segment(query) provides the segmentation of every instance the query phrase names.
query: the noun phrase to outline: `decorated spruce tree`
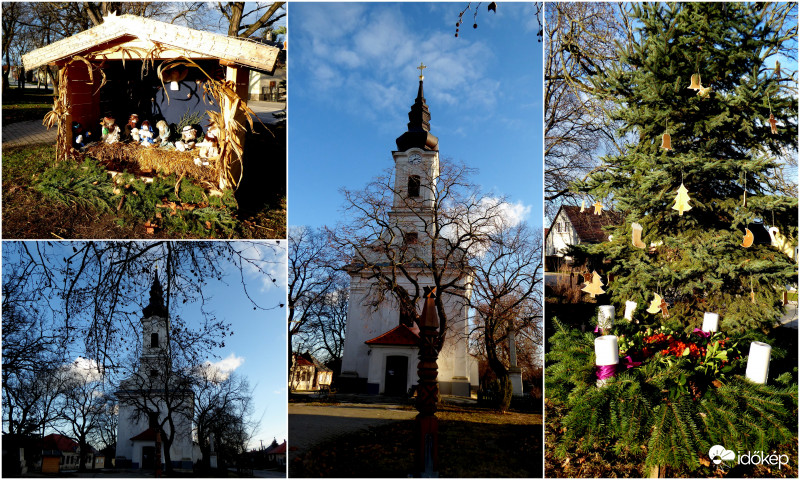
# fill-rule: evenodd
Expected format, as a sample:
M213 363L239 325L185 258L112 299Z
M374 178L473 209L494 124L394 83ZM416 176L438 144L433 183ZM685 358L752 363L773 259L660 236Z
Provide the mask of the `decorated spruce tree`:
M751 340L769 341L769 333L783 313L783 292L797 281L797 197L782 188L785 157L796 156L797 121L796 74L780 68L779 59L798 32L787 24L797 6L735 3L661 3L631 5L636 41L620 46L620 64L593 79L597 93L615 105L609 117L622 122L626 146L624 153L605 157L603 166L574 188L592 198L608 198L625 221L607 232L612 240L585 248L588 254L600 255L609 262L604 288L618 313L613 326L599 333L614 335L616 361L603 362L595 352L596 334L583 334L560 327L552 339L547 368L547 391L564 429L555 444L560 455L606 444L617 454L642 456L643 466L694 470L714 459L708 450L716 444L737 451L769 450L796 439L797 369L785 364L771 370L765 384L745 375ZM719 315L717 327L702 327L706 311ZM785 359L786 350L773 345L771 359Z

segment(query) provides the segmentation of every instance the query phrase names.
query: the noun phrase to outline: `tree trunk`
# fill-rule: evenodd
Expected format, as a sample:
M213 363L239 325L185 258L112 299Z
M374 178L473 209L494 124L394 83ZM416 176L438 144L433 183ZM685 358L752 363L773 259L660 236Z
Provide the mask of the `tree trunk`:
M244 6L244 2L231 2L231 13L229 26L228 35L232 37L238 37L238 34L243 14Z

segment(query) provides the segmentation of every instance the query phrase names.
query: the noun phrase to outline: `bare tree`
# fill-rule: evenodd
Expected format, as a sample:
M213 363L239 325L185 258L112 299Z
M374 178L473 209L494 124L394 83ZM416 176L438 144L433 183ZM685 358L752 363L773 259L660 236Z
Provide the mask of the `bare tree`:
M292 352L299 335L303 334L316 317L316 313L334 287L337 278L334 252L329 246L328 240L324 232L306 227L291 227L289 231L288 272L288 321L289 369L291 374Z
M440 324L437 343L440 350L453 326L449 310L456 304L463 304L463 298L468 295L467 280L472 271L471 259L479 252L486 249L493 233L507 226L507 204L504 199L485 194L470 179L472 170L460 164L442 161L438 171L419 181L420 196L410 196L401 182L395 182L391 171L373 181L362 191L343 190L346 199L345 208L350 220L330 232L343 258L351 257L348 268L352 276L357 274L370 283L370 302L376 308L389 297L399 303L401 323L408 323L417 317L417 304L426 286L437 287L435 303ZM402 211L403 218L399 218L398 211ZM465 335L459 330L456 335Z
M285 6L285 2L260 3L253 10L245 11L245 2L218 2L217 7L222 16L228 21L228 35L234 37L250 38L261 29L268 29L286 15Z
M534 232L523 223L510 228L502 230L492 235L488 250L475 260L470 302L476 315L475 329L476 337L481 343L490 368L498 380L500 388L498 409L506 411L511 403L512 387L509 375L512 354L509 350L509 337L518 335L517 345L534 345L541 348L543 342L542 321L543 308L542 301L542 237L539 231ZM519 353L525 352L529 356L533 356L534 348L519 349ZM525 363L532 363L529 358Z
M237 375L231 372L224 372L209 364L196 367L195 372L194 399L195 397L194 423L200 448L203 456L203 465L208 469L210 454L210 437L213 433L215 440L215 451L220 453L220 458L233 458L244 451L255 427L251 418L253 393L246 378Z
M87 470L86 462L91 448L89 442L99 430L104 420L105 408L105 400L102 395L103 377L88 363L78 359L70 365L62 366L59 372L63 379L58 405L58 421L55 426L56 430L65 435L76 439L79 446L79 471L83 472Z
M54 318L50 333L60 348L80 349L83 355L96 361L108 373L126 373L126 365L118 363L126 354L137 347L141 303L150 288L154 269L158 268L165 277L165 299L168 311L188 302L196 302L201 306L202 317L193 319L191 324L177 314L172 316L173 340L179 348L175 353L188 359L202 357L201 353L224 344L224 338L231 333L229 324L216 318L205 306L210 294L205 288L212 280L224 281L232 277L252 301L253 307L263 310L280 307L261 305L250 293L250 287L245 279L245 269L252 270L268 280L276 281L271 275L272 266L283 262L280 258L281 246L275 243L253 242L8 242L3 248L4 285L8 277L5 273L16 273L17 289L31 293L31 297L18 303L24 308L37 311L46 318Z
M562 203L573 204L580 201L571 190L570 185L574 181L584 177L599 164L599 156L606 152L617 151L623 148L616 135L616 126L606 114L605 105L592 78L602 73L609 65L618 61L617 42L631 38L631 29L623 4L591 2L567 2L545 4L546 27L545 76L545 195L547 214L552 218Z
M326 296L316 312L316 316L311 325L313 348L313 354L326 364L340 367L343 350L349 299L349 282L341 275L334 289ZM339 369L334 369L338 375Z

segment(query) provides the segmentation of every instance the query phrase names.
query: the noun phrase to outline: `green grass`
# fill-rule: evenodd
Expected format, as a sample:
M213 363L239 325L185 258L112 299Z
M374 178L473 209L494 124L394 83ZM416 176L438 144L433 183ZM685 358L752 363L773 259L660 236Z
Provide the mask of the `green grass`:
M280 209L265 209L244 221L238 220L238 205L231 191L220 197L208 196L203 189L187 179L182 180L178 193L175 188L177 180L174 176L158 176L150 184L127 173L111 178L103 166L88 157L81 161L55 162L55 152L52 146L40 145L5 149L2 165L3 175L3 238L281 238L285 233L285 201ZM147 232L148 225L155 225L155 232Z
M21 90L12 88L3 94L2 105L2 117L4 125L17 122L35 120L43 120L45 114L52 109L53 101L53 96L52 91L43 89L27 88Z

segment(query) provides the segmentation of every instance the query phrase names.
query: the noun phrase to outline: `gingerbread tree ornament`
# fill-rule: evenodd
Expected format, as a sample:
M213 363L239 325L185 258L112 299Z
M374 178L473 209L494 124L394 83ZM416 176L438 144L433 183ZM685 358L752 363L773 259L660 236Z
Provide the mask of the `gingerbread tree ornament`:
M587 283L585 287L581 290L589 294L593 298L597 295L604 294L605 292L602 288L603 284L604 285L599 274L595 271L593 271L591 281Z

